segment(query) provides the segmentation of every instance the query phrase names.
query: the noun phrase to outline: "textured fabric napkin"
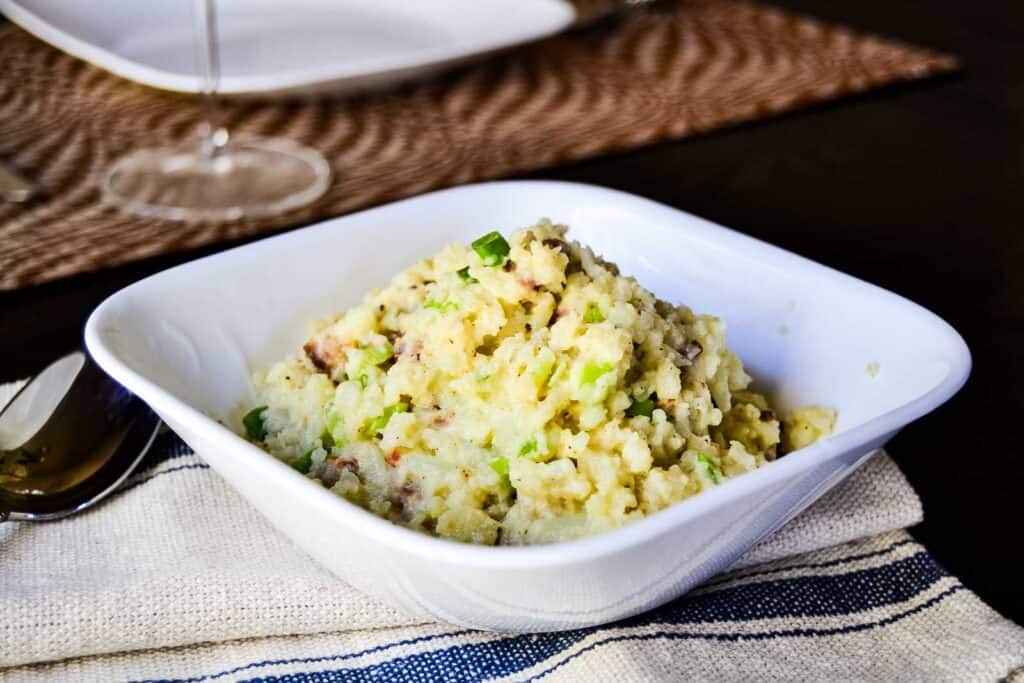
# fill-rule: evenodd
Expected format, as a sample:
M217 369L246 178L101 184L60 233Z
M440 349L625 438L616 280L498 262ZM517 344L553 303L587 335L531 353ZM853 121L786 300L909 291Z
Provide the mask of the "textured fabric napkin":
M487 634L419 620L367 598L320 568L273 529L172 433L165 433L141 467L108 502L75 518L49 524L0 524L0 680L385 680L520 680L589 677L601 680L820 678L995 680L1024 664L1024 630L999 617L932 560L902 529L922 519L919 500L892 460L882 452L798 518L744 556L732 572L658 610L609 626L545 635Z

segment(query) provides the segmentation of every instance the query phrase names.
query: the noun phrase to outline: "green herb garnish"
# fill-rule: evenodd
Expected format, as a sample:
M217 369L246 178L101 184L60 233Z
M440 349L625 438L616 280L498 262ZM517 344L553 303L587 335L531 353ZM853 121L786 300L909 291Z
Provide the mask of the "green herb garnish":
M596 323L603 322L605 318L600 309L595 305L590 305L585 313L584 320L588 323Z
M381 431L385 428L394 414L408 412L410 407L408 403L401 401L385 408L383 414L366 420L363 427L363 432L368 436L372 436Z
M538 444L536 438L534 438L524 443L520 449L518 455L521 456L525 456L534 453L538 452Z
M510 251L510 246L498 231L493 231L472 242L471 246L481 259L485 266L497 266L503 264Z
M545 385L545 384L552 375L555 365L555 361L550 359L542 359L534 370L533 373L534 384L539 388Z
M394 350L392 346L388 341L381 345L364 349L363 366L375 366L390 360L394 354Z
M494 472L499 476L503 487L513 488L509 476L509 463L507 458L500 456L490 462L489 465Z
M607 362L602 364L587 364L583 369L580 382L582 386L595 383L599 378L613 371L613 366Z
M357 379L362 389L366 389L368 385L368 375L365 373L361 373Z
M479 281L469 273L469 266L466 266L456 271L457 274L464 284L471 284L479 282Z
M508 477L509 473L509 463L506 457L498 457L490 462L489 465L499 476Z
M389 420L390 416L388 414L367 419L363 426L363 431L365 435L372 436L385 428Z
M598 404L605 400L609 392L614 386L616 382L616 377L613 365L608 363L600 364L586 364L583 368L579 378L579 388L577 392L577 400L585 404L594 405Z
M424 305L425 308L431 308L436 310L443 314L451 310L457 310L459 307L458 303L446 299L443 301L431 300L427 301Z
M342 447L346 441L344 430L344 422L341 416L333 411L329 411L325 417L324 423L328 435L332 441L331 446L327 445L326 440L324 443L325 450L328 450L332 446Z
M262 441L265 437L267 432L265 424L261 414L268 408L264 405L255 408L250 411L243 417L242 421L248 438L254 441Z
M718 485L720 482L720 471L717 465L712 461L703 453L697 453L696 459L705 466L708 475L714 484Z
M291 465L292 468L303 474L307 474L311 468L312 464L312 454L315 449L315 447L308 450L297 458Z
M626 416L631 417L641 416L649 418L652 416L656 404L654 399L650 397L649 398L640 400L634 399L631 405L625 411Z

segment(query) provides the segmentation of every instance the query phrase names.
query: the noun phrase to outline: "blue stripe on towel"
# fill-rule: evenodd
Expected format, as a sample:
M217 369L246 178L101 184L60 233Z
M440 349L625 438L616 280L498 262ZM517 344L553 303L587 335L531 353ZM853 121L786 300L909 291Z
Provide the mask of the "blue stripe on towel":
M951 595L965 588L962 584L957 584L943 591L921 604L881 619L870 622L842 627L811 629L797 629L739 634L701 634L670 632L662 632L650 634L625 634L600 640L561 660L550 667L524 681L526 683L540 679L572 660L596 648L613 642L633 640L637 641L658 639L669 640L678 640L697 639L727 641L752 640L792 637L826 637L848 634L886 626L923 611L941 602ZM259 681L272 679L253 679L253 683ZM294 679L298 680L313 680L311 679Z
M368 655L402 646L413 645L449 637L456 637L475 633L471 630L460 630L417 637L383 644L352 653L314 657L268 660L241 665L232 669L213 674L196 676L184 679L148 679L144 681L136 681L132 683L201 683L205 681L213 680L252 669L270 666L294 664L317 663L329 661L342 661Z
M131 476L114 491L112 496L123 494L157 477L179 471L209 469L209 465L204 462L194 462L181 464L158 472L151 472L158 466L179 458L190 456L194 456L194 452L174 433L168 430L158 435L149 451L140 463L135 473Z
M904 602L947 575L927 553L923 552L880 566L838 575L804 576L778 580L767 580L703 593L670 603L654 612L627 620L625 624L660 622L678 624L740 622L760 619L841 616Z
M129 479L116 490L113 495L125 493L151 480L163 475L184 470L210 469L209 465L202 462L196 463L189 463L176 466L154 473L138 477L134 477Z
M355 683L400 680L429 681L480 681L513 675L550 659L597 630L596 628L547 636L522 636L489 642L468 644L387 661L363 668L298 673L250 679L246 683ZM725 641L758 640L793 637L828 637L858 632L889 625L937 604L964 587L957 584L919 605L882 619L844 627L780 630L744 633L696 633L662 632L618 635L599 640L561 659L527 681L533 681L545 676L588 651L616 642L663 640L706 640ZM532 638L542 643L541 647L523 647L523 640Z
M152 446L139 466L138 471L144 472L170 460L187 455L192 455L193 451L172 431L168 430L158 435Z
M853 561L873 558L887 554L900 547L917 542L909 538L890 545L883 549L826 561L787 565L765 569L758 566L749 567L730 572L704 584L703 588L708 589L741 579L746 579L796 571L800 570L825 568L847 564Z
M851 616L868 610L903 604L929 589L948 574L926 553L922 552L883 565L840 574L770 579L686 596L652 612L620 622L609 628L623 629L725 623L743 623L761 619ZM252 680L269 681L347 681L403 679L426 680L479 680L515 674L555 659L546 674L581 654L559 655L607 626L559 633L532 635L511 635L484 642L452 645L431 651L407 655L364 667L318 671ZM825 637L885 626L934 605L963 586L955 585L924 603L868 623L829 628L702 633L694 632L619 633L589 644L580 652L618 641L662 639L668 640L695 639L726 641L796 637ZM355 653L315 658L257 662L187 681L203 681L274 665L339 662L394 647L472 633L465 630L385 645ZM833 567L887 552L880 551L822 563L824 567ZM902 540L888 547L887 551L906 544Z

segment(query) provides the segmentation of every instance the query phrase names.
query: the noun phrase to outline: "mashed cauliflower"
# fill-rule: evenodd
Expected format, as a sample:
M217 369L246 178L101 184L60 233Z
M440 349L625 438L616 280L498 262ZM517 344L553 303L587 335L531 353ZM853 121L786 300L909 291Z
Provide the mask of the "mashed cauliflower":
M301 350L255 377L262 403L243 420L249 438L340 496L401 525L440 536L482 544L548 543L605 531L646 516L777 458L782 443L799 448L831 430L835 414L821 407L799 410L792 424L783 425L763 395L747 390L751 381L739 359L726 347L724 322L662 301L586 248L566 239L566 228L544 221L508 237L493 232L467 246L453 245L397 275L388 287L370 293L362 304L321 325Z

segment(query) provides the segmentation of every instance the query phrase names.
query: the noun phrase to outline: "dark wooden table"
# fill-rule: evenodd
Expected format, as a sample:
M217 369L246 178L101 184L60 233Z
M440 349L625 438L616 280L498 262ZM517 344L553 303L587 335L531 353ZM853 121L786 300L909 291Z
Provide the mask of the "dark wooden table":
M536 176L603 184L649 197L728 225L902 294L943 316L964 335L974 354L975 370L965 389L947 405L904 430L888 447L925 502L925 522L911 531L939 560L1002 614L1024 624L1024 530L1024 457L1015 431L1024 402L1024 45L1024 3L989 0L846 0L824 3L807 0L778 0L778 4L858 28L953 52L964 59L963 73L938 80L889 89L721 133L546 171ZM141 277L213 250L168 257L0 296L0 380L22 377L80 343L81 328L89 312L106 296Z

